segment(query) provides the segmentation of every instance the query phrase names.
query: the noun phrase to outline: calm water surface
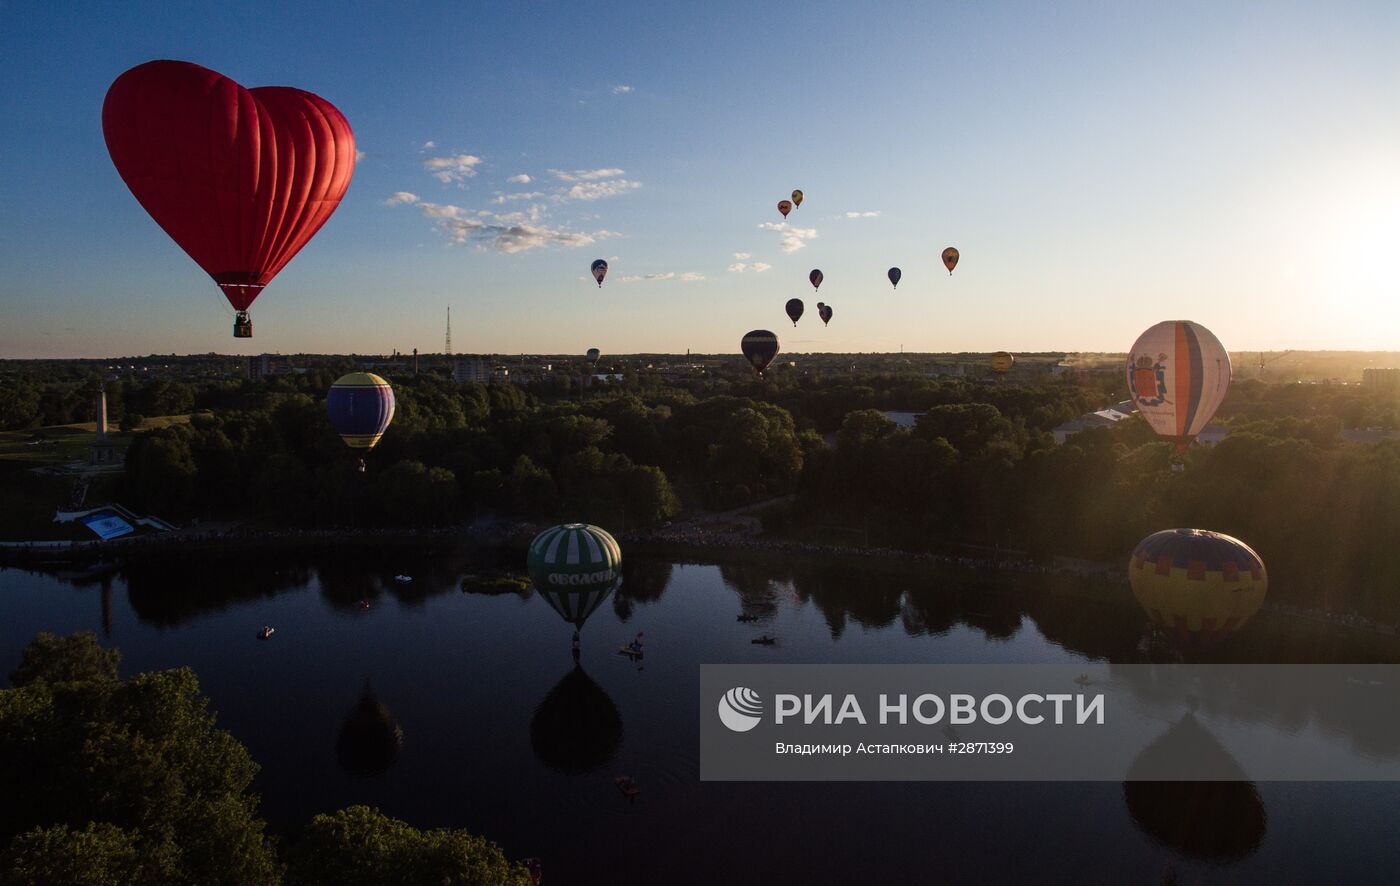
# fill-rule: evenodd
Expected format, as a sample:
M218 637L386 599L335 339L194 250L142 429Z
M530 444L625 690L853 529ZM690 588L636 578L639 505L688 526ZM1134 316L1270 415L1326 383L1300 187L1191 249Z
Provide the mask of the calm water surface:
M495 840L513 857L540 856L548 883L827 883L858 882L1275 883L1395 882L1400 784L1264 784L1242 793L1180 798L1126 793L1122 784L731 784L698 782L698 675L701 662L1054 662L1133 659L1144 621L1132 607L1096 602L1063 580L929 572L889 572L829 563L696 565L631 556L624 585L585 625L580 667L570 657L570 626L534 596L461 593L457 581L493 555L333 551L322 555L177 558L128 565L105 576L0 570L0 674L8 671L37 631L94 630L123 652L123 674L186 665L194 668L220 719L263 767L256 784L273 827L289 830L318 812L364 802L421 826L462 826ZM1346 660L1347 636L1263 618L1238 639L1244 660ZM639 630L645 630L646 657L639 667L615 652ZM633 775L644 792L630 804L613 785L617 774ZM778 636L776 647L750 643L761 632ZM269 642L255 639L263 623L278 629ZM399 572L414 576L411 586L392 581ZM397 754L387 735L403 733Z

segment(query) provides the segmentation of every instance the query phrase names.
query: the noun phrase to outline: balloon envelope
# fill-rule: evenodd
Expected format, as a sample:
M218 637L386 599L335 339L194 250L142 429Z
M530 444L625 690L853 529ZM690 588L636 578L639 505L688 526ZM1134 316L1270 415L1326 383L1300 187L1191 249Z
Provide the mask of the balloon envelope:
M608 263L602 259L598 259L591 263L591 272L600 289L608 270Z
M780 200L777 205L778 210L785 219L791 210L792 210L793 206L792 202L788 200Z
M586 358L591 362L596 363L600 357L600 350L596 348L590 348L586 353Z
M1228 535L1197 529L1167 529L1148 536L1139 543L1129 562L1129 578L1134 595L1155 625L1171 633L1180 644L1191 646L1213 645L1236 631L1261 607L1267 590L1267 573L1261 558L1245 543Z
M809 281L814 288L814 290L818 290L825 277L820 269L813 269L809 274Z
M343 441L352 448L368 450L375 446L391 422L395 411L395 400L392 388L386 380L372 373L355 372L343 376L333 384L327 395L326 406L332 425Z
M1212 418L1226 394L1231 380L1231 367L1228 353L1213 333L1199 324L1189 321L1164 321L1148 329L1136 340L1128 354L1127 379L1130 393L1139 411L1158 434L1177 442L1179 451L1183 451Z
M558 614L579 629L614 589L620 574L621 557L619 544L607 531L589 524L572 523L553 526L538 534L530 544L527 555L527 568L537 591Z
M956 248L948 247L943 250L941 256L942 260L951 275L959 260L960 254Z
M791 198L793 205L800 207L804 198L804 194L802 190L794 190L792 193Z
M793 298L786 303L785 308L787 315L792 321L795 327L797 322L804 313L804 304L801 299Z
M887 271L887 276L893 287L897 288L897 286L902 276L901 270L897 267L892 267Z
M767 330L752 330L744 336L741 343L741 349L744 355L757 372L761 374L777 355L779 351L779 343L775 334Z
M1015 366L1015 359L1014 355L1003 351L993 355L991 359L991 368L999 375L1003 375L1009 372Z
M246 311L262 290L320 229L339 205L353 175L356 153L353 133L344 116L328 101L308 92L288 87L245 88L221 74L188 62L163 60L138 65L119 76L107 92L102 111L103 132L112 161L131 192L162 229L216 281L235 310Z
M825 326L828 324L833 315L832 307L823 303L818 305L818 313Z

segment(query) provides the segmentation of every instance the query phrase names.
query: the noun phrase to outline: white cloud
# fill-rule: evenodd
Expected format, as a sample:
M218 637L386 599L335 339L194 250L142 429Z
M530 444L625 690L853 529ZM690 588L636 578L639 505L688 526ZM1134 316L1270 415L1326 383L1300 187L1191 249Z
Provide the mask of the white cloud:
M570 172L554 169L548 171L562 182L595 181L601 179L618 177L625 174L624 169L614 168L602 168L590 170L577 170Z
M436 147L436 143L432 140L428 140L423 143L421 149L424 150L432 149Z
M622 84L617 84L612 87L612 94L624 94L633 92L635 88L630 85Z
M683 282L696 282L705 280L704 275L694 272L676 273L678 272L665 272L639 275L630 275L619 278L618 282L623 283L647 281L660 281L677 279Z
M445 183L460 182L464 179L476 175L475 167L483 161L475 155L459 154L454 156L444 157L431 157L423 160L423 166L433 174L435 178Z
M600 240L621 236L617 232L606 230L586 232L551 227L538 221L538 212L498 214L483 210L472 211L456 205L419 202L418 207L425 217L432 219L453 245L475 244L480 247L506 253L515 253L546 246L579 247L593 244Z
M419 199L417 195L409 192L400 191L393 194L383 202L386 206L393 206L417 203Z
M527 174L520 174L509 177L506 181L509 183L520 184L527 184L532 181L531 177Z
M751 270L757 273L761 273L770 269L772 265L762 262L754 262L750 263L738 262L728 266L728 271L732 272L741 273Z
M641 187L641 182L623 179L611 179L602 181L580 181L573 184L565 191L556 192L556 200L580 200L589 201L609 197L616 196Z
M366 153L362 150L357 149L355 153L355 160L356 164L362 161L367 157Z
M547 196L544 192L534 191L527 192L507 193L498 193L494 198L492 202L498 205L508 202L533 200L543 198Z
M880 211L845 211L845 217L850 219L859 218L870 218L877 217L881 214Z
M763 230L775 231L784 234L779 244L784 251L790 253L800 250L806 246L806 240L817 238L817 231L813 228L798 228L785 223L770 223L761 223L758 227Z
M752 258L752 254L747 252L737 252L733 254L735 259L741 261L745 261Z

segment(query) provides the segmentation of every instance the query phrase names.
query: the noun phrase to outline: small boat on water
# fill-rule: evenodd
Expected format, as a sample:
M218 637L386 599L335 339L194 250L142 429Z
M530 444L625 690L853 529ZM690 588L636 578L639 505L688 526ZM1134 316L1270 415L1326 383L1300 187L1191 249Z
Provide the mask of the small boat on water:
M358 608L362 610L368 610L370 607L369 601L361 599L358 604Z
M778 638L769 636L765 634L765 635L752 639L750 643L761 645L775 645Z
M270 626L263 626L258 633L258 638L264 640L268 639L275 633L275 629Z
M736 616L736 621L743 623L750 623L759 621L761 617L757 615L740 614Z
M635 648L628 644L623 644L617 650L618 654L633 660L640 660L643 656L643 651L639 648Z
M1092 679L1086 674L1081 674L1073 681L1080 686L1087 686L1092 684Z
M408 584L413 581L412 576L402 574L394 576L394 581L401 584Z

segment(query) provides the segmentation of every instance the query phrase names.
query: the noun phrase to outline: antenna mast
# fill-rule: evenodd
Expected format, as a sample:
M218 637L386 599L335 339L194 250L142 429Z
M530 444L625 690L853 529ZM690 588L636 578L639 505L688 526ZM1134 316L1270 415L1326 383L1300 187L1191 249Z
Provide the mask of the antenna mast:
M453 352L451 337L450 304L447 308L447 314L446 331L444 353L448 357L452 356Z

